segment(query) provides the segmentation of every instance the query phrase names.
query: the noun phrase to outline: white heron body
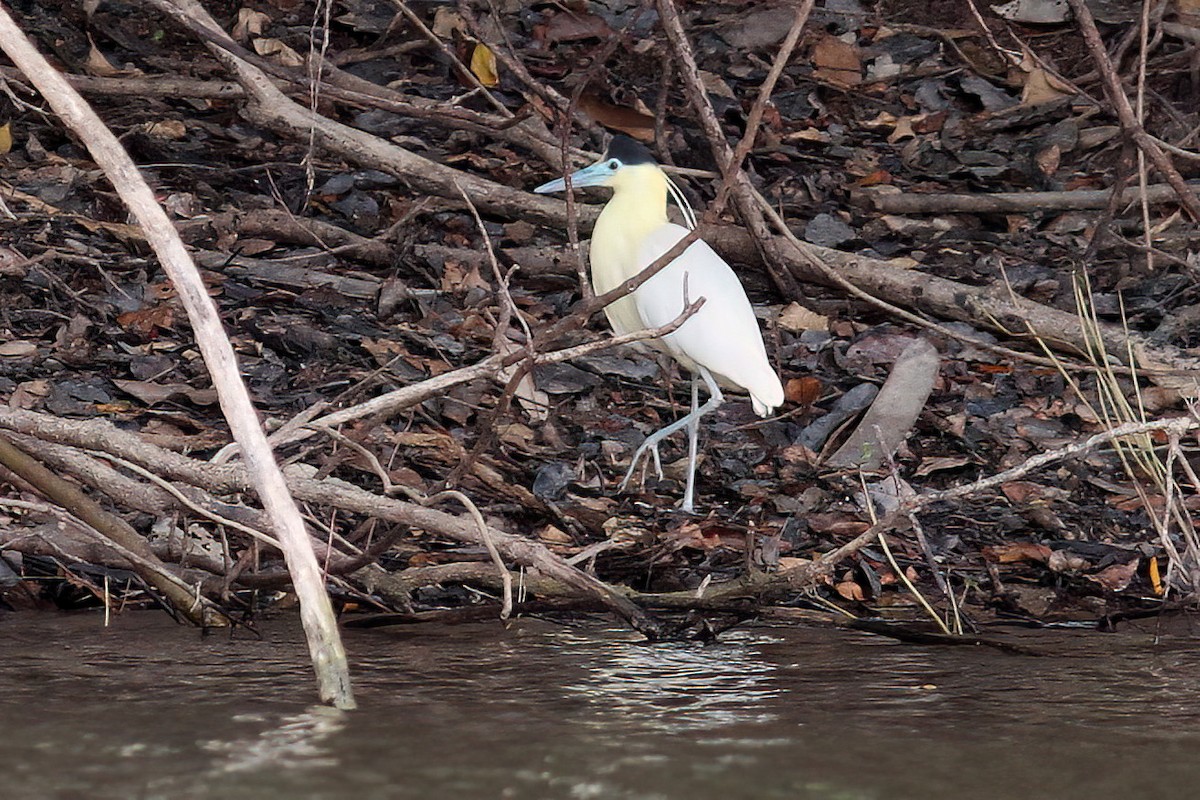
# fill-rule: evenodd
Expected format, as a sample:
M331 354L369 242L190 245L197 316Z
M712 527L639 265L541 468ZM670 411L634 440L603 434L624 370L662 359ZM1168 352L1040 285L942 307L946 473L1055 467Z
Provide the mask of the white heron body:
M621 334L662 327L677 319L694 300L705 298L703 306L677 330L651 342L694 374L706 367L721 384L750 392L755 412L764 417L784 402L783 388L768 359L752 307L733 269L704 240L697 240L665 268L633 292L604 308L614 332ZM688 234L688 229L668 221L666 177L655 164L623 167L610 181L615 193L600 214L593 231L590 256L593 290L601 295L643 271Z
M642 454L651 448L657 462L657 442L686 426L690 435L689 475L682 508L692 511L698 418L723 402L718 383L749 392L755 412L765 417L784 402L784 390L769 361L753 309L734 271L705 241L697 240L671 263L631 293L606 306L605 313L617 335L662 327L676 320L692 302L704 297L705 303L676 330L648 343L673 357L693 374L693 409L689 415L650 436L635 454L625 479L627 483ZM599 296L641 273L688 234L688 229L670 222L667 215L668 178L641 146L623 137L616 137L606 159L573 175L574 186L609 185L615 192L598 217L591 239L590 264L593 289ZM704 379L711 396L702 408L698 406L697 379ZM561 179L538 187L537 192L561 190L566 184ZM619 151L631 155L629 164L615 156Z

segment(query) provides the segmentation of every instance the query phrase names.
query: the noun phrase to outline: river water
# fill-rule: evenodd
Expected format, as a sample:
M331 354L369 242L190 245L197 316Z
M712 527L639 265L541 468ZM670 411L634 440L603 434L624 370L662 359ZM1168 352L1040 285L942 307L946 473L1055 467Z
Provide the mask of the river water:
M0 615L0 798L98 800L463 798L729 800L772 798L839 800L1131 799L1200 797L1200 642L1185 634L1156 636L1154 632L1026 634L1021 641L1059 655L1037 658L980 648L917 647L848 632L781 627L750 627L729 632L716 644L645 645L629 632L594 624L570 627L543 621L345 631L360 710L346 714L313 705L314 688L302 636L294 622L267 623L259 640L244 631L204 636L152 612L119 615L108 628L92 613Z

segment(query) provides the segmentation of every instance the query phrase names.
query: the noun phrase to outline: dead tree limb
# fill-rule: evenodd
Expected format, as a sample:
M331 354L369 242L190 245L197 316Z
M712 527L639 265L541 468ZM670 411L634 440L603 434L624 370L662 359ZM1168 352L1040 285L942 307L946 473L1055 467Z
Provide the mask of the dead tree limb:
M135 434L121 430L104 420L70 420L0 406L0 429L11 430L49 441L114 454L168 479L189 484L213 494L233 494L252 490L247 470L242 465L205 463L149 444ZM351 512L408 525L463 542L484 545L473 520L409 502L383 497L334 478L316 479L310 466L294 465L285 471L290 491L299 500L330 505ZM571 566L540 543L489 526L488 533L498 550L507 558L531 568L605 605L649 638L656 639L665 635L662 625L613 588Z
M322 701L344 708L354 708L346 657L320 570L309 543L304 523L276 464L239 371L233 349L224 332L219 315L196 268L173 226L122 145L95 113L25 37L6 10L0 6L0 45L16 66L30 79L62 120L81 139L141 225L186 310L231 429L242 446L256 490L286 548L285 553L301 604L301 613Z
M860 192L855 199L882 213L892 214L987 213L1002 214L1104 209L1113 199L1113 191L1105 189L1043 192L1009 192L978 194L936 193L927 194ZM1132 188L1120 192L1117 198L1118 205L1128 205L1141 201L1143 193L1148 203L1159 204L1172 202L1177 199L1176 188L1169 184L1156 184L1142 189ZM1188 183L1189 191L1193 194L1200 192L1200 185Z
M1180 203L1194 220L1200 221L1200 202L1158 143L1144 128L1134 112L1114 66L1110 59L1091 12L1084 0L1068 0L1090 53L1101 75L1106 95L1111 103L1123 130L1145 154L1167 182L1173 187Z

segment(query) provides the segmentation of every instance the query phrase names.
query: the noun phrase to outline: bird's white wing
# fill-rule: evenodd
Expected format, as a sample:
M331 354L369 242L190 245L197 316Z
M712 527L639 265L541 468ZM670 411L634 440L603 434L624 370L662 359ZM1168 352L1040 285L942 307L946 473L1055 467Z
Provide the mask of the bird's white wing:
M663 344L684 366L694 370L696 365L703 366L724 382L740 386L753 396L756 411L763 415L783 403L783 389L767 358L759 328L750 303L740 282L730 266L703 240L694 243L668 266L636 291L633 295L639 314L647 327L660 327L676 319L690 303L705 297L703 307L676 331L663 337ZM668 223L652 231L639 246L639 264L643 267L652 263L688 233L684 227Z

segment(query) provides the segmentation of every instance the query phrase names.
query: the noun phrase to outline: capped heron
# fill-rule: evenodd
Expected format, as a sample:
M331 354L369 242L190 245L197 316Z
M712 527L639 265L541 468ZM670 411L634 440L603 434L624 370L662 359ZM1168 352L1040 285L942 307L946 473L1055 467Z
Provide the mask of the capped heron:
M784 390L770 364L752 307L733 269L706 243L698 239L662 270L630 294L615 301L603 310L617 335L665 326L680 316L691 303L704 297L704 304L676 330L648 343L669 355L692 373L691 413L650 435L636 451L620 488L627 486L641 458L650 450L660 479L662 472L657 443L685 427L690 438L687 481L681 509L693 513L699 419L724 402L720 384L749 392L755 413L764 418L784 402ZM690 206L644 146L627 136L615 135L603 159L570 175L572 187L607 186L614 192L597 219L591 238L590 261L593 290L599 296L640 273L687 235L696 222ZM667 208L668 191L684 213L686 228L668 221ZM561 191L567 186L563 178L536 187L537 194ZM709 393L708 401L699 406L698 386L702 379Z

